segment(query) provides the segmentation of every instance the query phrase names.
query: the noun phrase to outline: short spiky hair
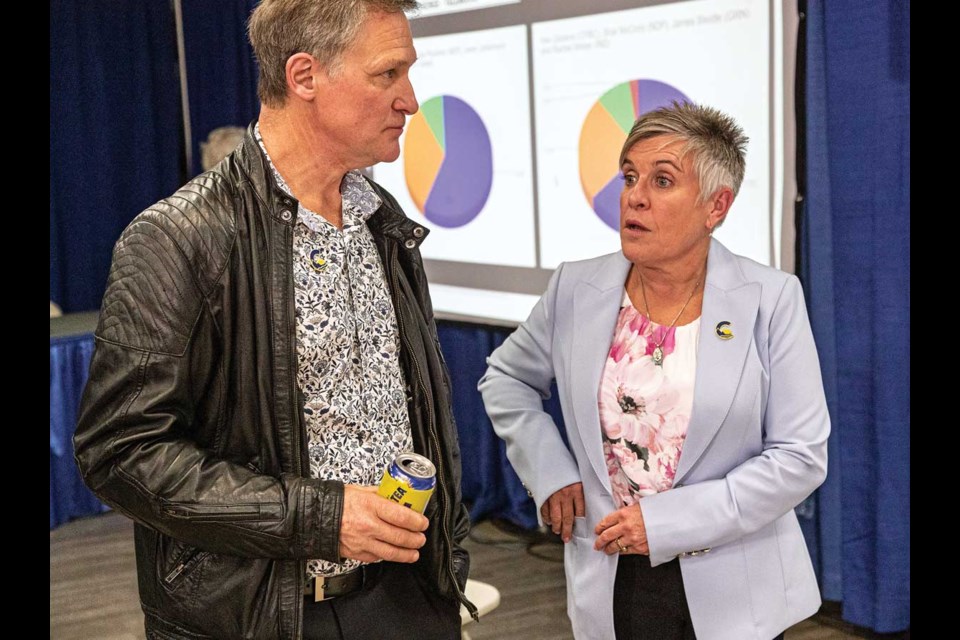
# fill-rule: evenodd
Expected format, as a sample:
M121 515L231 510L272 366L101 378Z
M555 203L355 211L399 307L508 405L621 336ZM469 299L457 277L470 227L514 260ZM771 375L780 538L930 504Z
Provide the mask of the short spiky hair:
M620 156L621 167L628 151L639 141L659 136L665 136L685 141L681 153L693 152L693 165L699 181L701 204L722 186L730 186L735 196L739 191L745 172L745 153L748 140L740 126L729 116L712 107L674 101L671 106L661 107L643 114L637 119L624 144Z
M251 15L248 25L249 38L259 65L258 95L263 105L281 107L286 101L286 84L285 69L287 60L296 53L307 52L334 71L341 55L355 38L368 10L403 12L418 8L418 0L262 0Z

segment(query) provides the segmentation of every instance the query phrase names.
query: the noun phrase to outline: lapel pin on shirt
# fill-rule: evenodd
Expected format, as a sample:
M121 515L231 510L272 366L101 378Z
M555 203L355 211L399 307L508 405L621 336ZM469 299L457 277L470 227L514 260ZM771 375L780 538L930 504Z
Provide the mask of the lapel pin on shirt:
M310 254L310 263L313 269L318 272L324 272L327 267L327 261L320 257L320 250L315 248Z
M716 324L715 330L716 334L719 338L723 340L727 340L732 339L734 335L731 328L731 323L728 321L722 321Z

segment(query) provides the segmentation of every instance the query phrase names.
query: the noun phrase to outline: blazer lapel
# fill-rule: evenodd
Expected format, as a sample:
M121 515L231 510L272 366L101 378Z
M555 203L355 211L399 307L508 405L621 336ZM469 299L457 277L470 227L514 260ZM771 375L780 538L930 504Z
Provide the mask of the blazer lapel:
M726 417L740 382L746 357L754 335L754 325L758 313L761 290L759 284L749 282L742 276L734 256L714 239L708 259L708 270L701 315L701 328L697 354L697 366L692 413L674 481L675 487L693 467L706 450ZM719 323L730 323L726 326L734 336L729 339L721 339L716 332Z
M603 262L594 276L577 284L574 293L573 337L570 367L571 393L577 429L568 431L568 437L579 437L592 467L606 489L610 491L609 477L603 455L598 406L598 396L601 372L608 354L620 308L625 281L630 264L620 252Z

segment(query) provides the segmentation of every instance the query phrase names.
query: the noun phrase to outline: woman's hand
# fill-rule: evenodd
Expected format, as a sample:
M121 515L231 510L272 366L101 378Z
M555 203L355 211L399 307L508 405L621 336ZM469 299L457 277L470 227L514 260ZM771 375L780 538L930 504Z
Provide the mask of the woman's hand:
M565 487L552 494L540 509L541 518L545 525L550 526L555 535L560 535L564 543L570 542L575 517L581 517L585 516L583 492L583 486L581 482L576 482Z
M639 504L624 507L604 517L594 529L598 537L594 545L594 549L604 551L607 555L632 553L643 555L649 555L649 549L642 512Z

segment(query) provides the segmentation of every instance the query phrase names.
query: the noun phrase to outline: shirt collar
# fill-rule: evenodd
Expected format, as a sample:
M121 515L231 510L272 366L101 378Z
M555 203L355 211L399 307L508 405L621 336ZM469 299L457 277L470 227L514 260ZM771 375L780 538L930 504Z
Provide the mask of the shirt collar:
M381 206L382 200L375 192L365 177L359 171L351 170L344 175L340 185L340 193L342 197L342 209L344 229L364 224ZM274 165L266 149L261 136L258 122L254 128L255 137L267 161L278 187L288 195L296 198L279 172ZM323 217L300 204L299 209L298 221L303 223L314 232L319 230L317 225L330 224Z

